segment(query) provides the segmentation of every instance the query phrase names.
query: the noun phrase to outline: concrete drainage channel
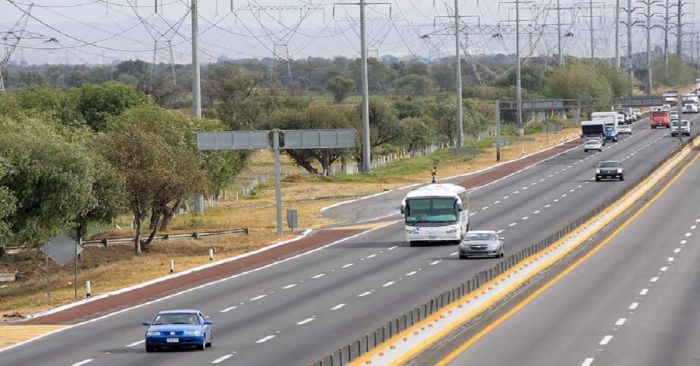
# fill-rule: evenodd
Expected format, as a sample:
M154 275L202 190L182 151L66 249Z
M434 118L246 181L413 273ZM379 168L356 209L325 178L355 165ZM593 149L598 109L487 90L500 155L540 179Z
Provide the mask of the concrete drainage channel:
M688 156L700 140L694 139L689 141L684 148L670 158L653 167L647 174L634 182L634 188L628 192L622 191L546 238L509 256L490 269L478 273L472 278L412 309L352 342L341 347L310 366L377 364L385 365L406 362L451 333L479 318L488 317L488 312L514 297L514 293L526 287L544 272L577 250L585 251L584 245L590 238L603 230L651 190Z

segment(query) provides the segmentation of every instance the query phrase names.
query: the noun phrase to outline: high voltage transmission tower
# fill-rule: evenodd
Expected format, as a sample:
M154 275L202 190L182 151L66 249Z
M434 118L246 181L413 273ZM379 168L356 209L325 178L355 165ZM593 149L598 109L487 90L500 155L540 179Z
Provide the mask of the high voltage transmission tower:
M604 9L604 3L600 2L595 2L592 0L588 0L587 2L579 4L579 7L588 10L588 15L583 16L589 19L589 24L590 28L588 29L590 33L590 60L592 64L595 60L595 39L594 32L601 29L596 29L594 26L594 18L601 18L601 15L594 15L594 10L599 9Z
M571 23L562 23L561 14L561 10L568 10L572 11L576 8L572 6L563 6L560 4L560 0L556 0L556 7L552 8L556 11L556 17L557 21L556 25L557 29L557 38L558 60L558 65L561 66L564 64L563 47L562 37L572 37L574 36L572 32L567 32L566 34L562 34L562 25L571 25Z
M626 68L629 76L628 81L628 93L631 97L633 93L634 82L634 76L632 45L632 31L633 27L644 22L639 21L633 21L632 14L641 7L632 7L632 0L627 0L627 6L621 9L627 16L627 20L621 22L626 26L627 30L627 47Z
M647 77L645 90L648 94L652 94L652 70L653 68L651 60L651 31L655 28L659 28L659 25L652 24L652 18L658 14L652 12L652 6L659 3L659 0L638 0L639 3L645 6L646 10L641 15L645 18L645 22L639 26L643 27L646 31L646 47L647 45L646 55Z
M294 36L301 25L311 13L319 10L324 11L324 8L310 4L302 5L262 5L257 1L253 0L248 2L247 6L235 9L235 12L247 12L251 13L258 24L272 41L272 54L269 77L271 81L275 76L274 69L277 58L287 63L287 74L290 84L292 80L291 62L289 50L289 43ZM281 35L268 29L268 28L263 22L263 18L274 18L275 13L277 17L274 22L283 26L284 30ZM282 15L290 13L294 15L298 14L298 21L289 26L283 24L283 19L288 20L292 17ZM231 5L233 10L233 1Z
M678 0L676 4L676 9L677 13L676 18L677 22L676 29L676 36L677 48L676 52L679 59L682 60L683 58L683 30L684 24L682 20L684 15L689 15L693 13L689 12L684 12L683 7L688 5L695 4L686 1Z
M26 12L23 14L9 31L0 32L0 37L2 38L4 46L4 53L0 61L0 92L5 93L5 86L3 72L5 70L10 59L20 42L25 37L26 25L31 13L33 5L30 5Z

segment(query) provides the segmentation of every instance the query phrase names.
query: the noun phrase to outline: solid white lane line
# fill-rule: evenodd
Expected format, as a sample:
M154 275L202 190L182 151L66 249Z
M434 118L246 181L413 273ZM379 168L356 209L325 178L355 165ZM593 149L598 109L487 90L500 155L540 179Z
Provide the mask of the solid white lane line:
M649 290L645 288L646 289L642 289L639 294L641 295L645 295L647 294Z
M358 295L356 296L358 297L364 297L369 295L373 292L369 291L367 291L362 293Z
M621 318L617 320L615 324L616 326L620 326L625 325L623 324L627 321L626 320L625 318Z
M637 302L635 302L631 304L629 304L631 305L627 308L631 310L637 309L637 308L639 305L639 303Z
M215 364L217 364L222 362L234 356L232 355L234 354L229 354L218 358L210 363Z
M354 265L354 263L349 263L344 265L340 268L344 269L350 267Z
M613 337L612 335L607 335L602 338L602 339L599 343L599 345L606 345L610 342Z
M397 246L393 246L387 249L389 250L393 250L399 247Z
M594 358L587 358L582 362L581 366L591 366L594 360Z
M330 309L330 310L334 311L338 310L342 308L347 305L344 303L340 303L342 304L339 304Z
M650 282L654 282L658 281L659 277L652 277L650 280Z
M314 279L317 279L322 277L326 275L325 273L322 273L315 275L310 278Z
M222 313L226 313L237 308L237 306L231 306L221 310L220 312Z
M437 261L434 261L428 264L432 266L437 264L441 262L440 260L435 260Z
M124 347L132 347L145 343L145 340L139 340L141 341L134 342L127 345Z
M394 283L395 285L395 281L391 281L389 282L388 282L382 285L382 287L388 287L393 285Z
M376 254L372 254L370 255L364 258L369 259L376 257L378 255Z
M70 366L79 366L87 364L95 360L93 359L85 359L85 360L75 363L72 365Z
M517 223L513 223L509 224L509 227L512 227L517 225Z
M274 338L276 336L274 335L268 335L256 341L255 343L258 344L264 343Z
M681 248L675 248L674 250L674 254L676 254L680 252L681 250Z
M496 232L499 234L500 234L506 230L503 229L501 229Z
M261 295L254 297L248 300L252 302L255 301L259 300L267 296L268 295L265 294Z
M313 316L312 318L308 318L303 320L296 323L298 325L303 325L308 323L314 320Z
M283 287L283 289L289 289L294 287L298 285L295 283L292 284L290 284Z
M413 270L415 271L412 271L408 273L404 274L407 276L411 276L417 273L417 271Z

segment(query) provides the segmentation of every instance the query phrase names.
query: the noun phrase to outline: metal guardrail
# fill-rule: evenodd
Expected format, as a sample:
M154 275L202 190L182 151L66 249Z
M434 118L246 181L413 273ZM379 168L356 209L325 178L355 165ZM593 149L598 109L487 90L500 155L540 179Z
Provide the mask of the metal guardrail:
M154 235L154 240L167 240L176 239L193 238L198 239L203 237L212 236L234 234L242 234L249 235L249 228L237 228L233 229L207 232L198 232L175 234ZM121 237L117 238L107 238L86 240L82 241L82 245L95 245L99 244L105 246L112 244L130 243L134 241L134 237ZM25 249L27 246L12 246L10 247L0 248L0 250L11 251Z
M212 236L232 234L243 234L248 235L249 231L248 228L237 228L233 229L207 232L197 232L177 234L167 234L154 236L153 240L167 240L176 239L193 238L198 239L203 237ZM122 237L120 238L108 238L85 240L82 242L84 245L99 244L106 246L110 244L128 243L134 241L135 237Z
M317 361L310 364L310 366L340 366L345 365L380 345L391 338L414 325L480 287L534 254L544 250L607 208L626 194L628 190L622 190L596 207L544 239L508 256L490 269L479 272L470 279L434 297L428 301L410 310L350 343L339 347L337 350ZM642 176L633 182L634 187L647 178L663 164L665 160L655 165ZM686 144L694 140L689 138L676 152L680 151Z

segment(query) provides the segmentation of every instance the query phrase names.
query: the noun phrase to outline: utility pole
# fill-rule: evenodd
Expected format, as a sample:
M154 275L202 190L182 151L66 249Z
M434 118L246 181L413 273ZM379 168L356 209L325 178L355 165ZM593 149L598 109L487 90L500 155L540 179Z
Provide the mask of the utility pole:
M367 52L366 45L366 30L365 7L365 0L360 0L360 13L361 43L361 66L362 92L363 96L362 103L362 150L363 172L368 173L372 171L371 162L370 131L369 118L369 103L368 80Z
M192 55L193 77L193 115L197 117L201 117L201 91L200 68L198 53L198 11L197 0L191 0L191 25L192 29L191 33L192 45Z
M558 48L558 65L561 66L563 65L562 42L561 25L561 18L560 14L561 10L560 5L560 0L557 0L556 4L557 8L557 26Z
M683 14L682 10L684 5L685 5L682 0L678 0L677 5L677 35L676 33L677 39L677 55L679 59L682 63L683 57L683 42L682 44L683 31L682 33L683 25L682 18Z
M646 52L647 70L646 91L648 95L652 93L652 76L653 68L651 60L651 30L658 27L658 25L652 25L651 21L654 16L658 14L652 13L651 9L652 5L658 4L658 0L638 0L638 2L646 6L646 13L642 13L642 16L645 17L645 23L643 26L646 31L646 44L647 48Z
M670 8L675 5L669 3L669 0L665 0L665 4L663 3L657 5L664 8L665 14L660 17L664 20L664 25L661 27L664 31L664 65L668 65L669 43L668 34L670 30L670 21L672 17L670 14Z
M594 37L593 16L593 1L589 0L589 18L591 23L590 24L590 59L591 63L595 62L594 61Z
M517 131L519 136L524 135L524 130L522 116L522 104L521 81L521 69L520 46L520 0L515 0L516 10L516 57L517 61L516 74L516 104L517 114L516 118L517 124Z
M456 95L455 93L456 101L456 144L460 147L464 145L463 136L463 130L462 87L461 64L461 53L459 41L460 37L459 18L459 10L458 6L459 0L455 0L454 5L455 41L455 52L456 62L455 66L456 80Z
M632 57L633 57L632 48L632 27L641 23L640 22L632 20L632 15L639 7L632 7L632 0L627 0L627 7L622 10L627 13L627 21L622 22L627 28L627 52L626 65L628 73L628 92L629 96L633 96L634 82L634 69Z
M614 44L615 52L615 58L616 68L620 68L621 64L619 48L619 29L620 21L619 17L620 7L620 0L616 0L615 9L615 40Z

